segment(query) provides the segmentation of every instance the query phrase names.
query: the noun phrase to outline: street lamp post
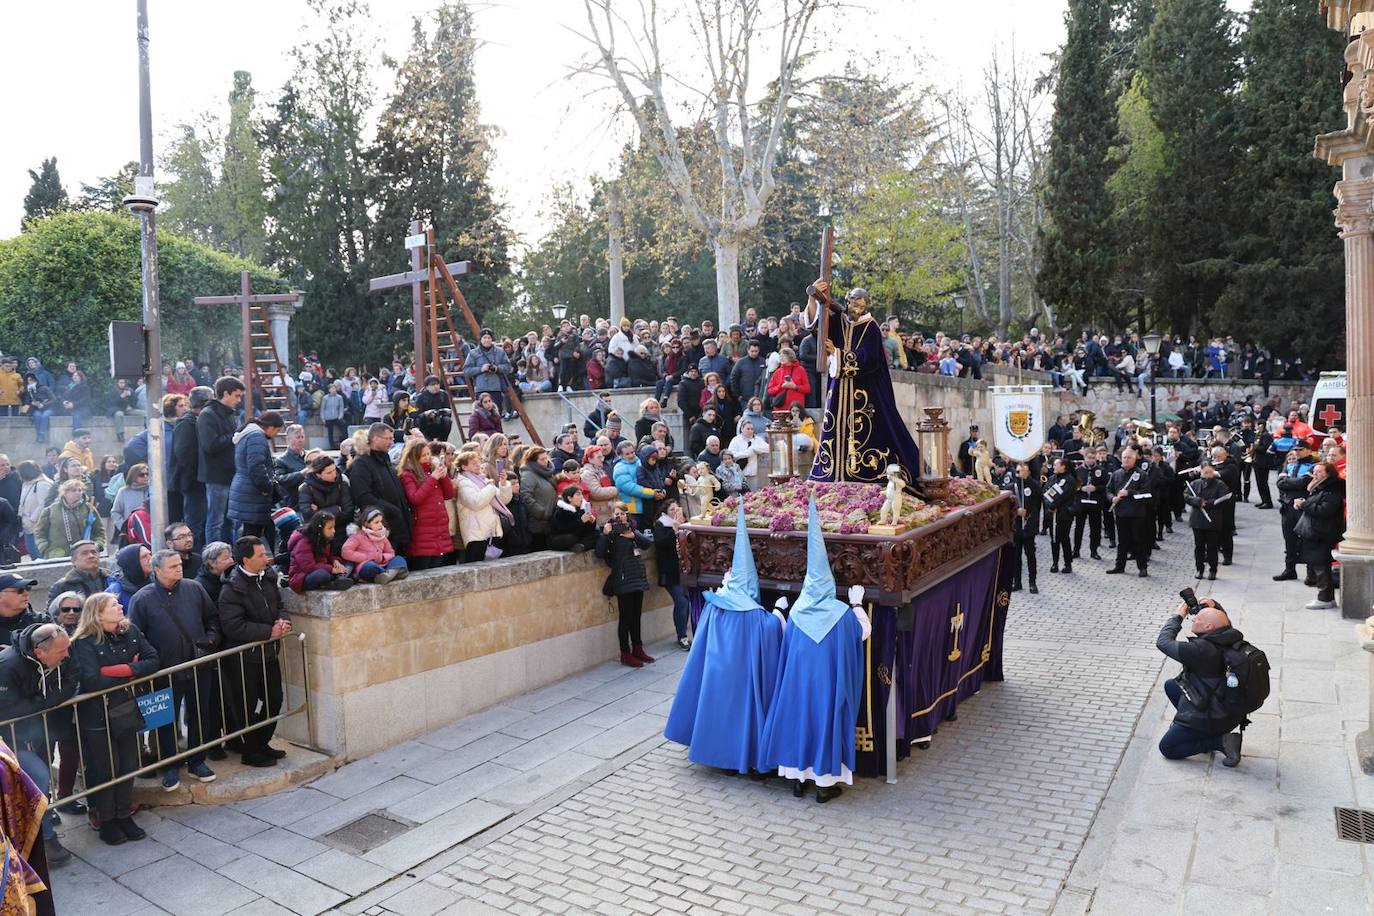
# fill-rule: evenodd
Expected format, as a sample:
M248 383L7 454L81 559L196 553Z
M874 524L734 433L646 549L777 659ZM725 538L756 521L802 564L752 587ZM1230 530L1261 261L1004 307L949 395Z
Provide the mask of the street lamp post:
M1142 340L1145 348L1150 357L1151 407L1151 415L1150 419L1152 430L1157 426L1156 385L1158 356L1162 340L1161 336L1156 333L1145 334Z
M968 299L964 293L956 292L953 296L953 302L959 314L959 334L961 338L964 332L964 315Z
M561 322L566 316L569 307L561 302L552 306L552 313L556 320Z

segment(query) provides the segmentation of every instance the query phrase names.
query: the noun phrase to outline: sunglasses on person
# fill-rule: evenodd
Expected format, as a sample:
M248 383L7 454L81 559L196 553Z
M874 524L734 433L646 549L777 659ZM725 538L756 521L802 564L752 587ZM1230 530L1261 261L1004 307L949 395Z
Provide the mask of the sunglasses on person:
M81 605L76 606L63 606L59 608L59 613L66 614L76 614L81 612Z

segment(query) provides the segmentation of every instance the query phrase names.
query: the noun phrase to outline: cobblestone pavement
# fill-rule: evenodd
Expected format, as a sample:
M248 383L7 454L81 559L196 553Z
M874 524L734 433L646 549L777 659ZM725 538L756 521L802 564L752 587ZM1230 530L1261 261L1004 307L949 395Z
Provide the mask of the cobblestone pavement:
M1236 561L1213 586L1221 601L1247 605L1238 622L1280 667L1304 667L1303 676L1276 680L1276 699L1248 733L1244 766L1225 772L1203 760L1169 764L1152 750L1167 721L1157 691L1166 660L1153 648L1154 636L1192 570L1190 534L1181 527L1156 557L1150 578L1104 575L1105 563L1083 559L1070 577L1041 570L1039 595L1015 594L1008 622L1005 683L989 684L899 769L896 786L866 779L825 807L795 799L777 780L763 785L698 767L660 734L684 655L663 645L661 662L640 672L605 665L349 766L307 787L215 812L169 812L149 829L162 848L138 850L134 865L88 843L78 843L75 887L59 888L61 912L313 913L333 909L355 914L510 913L875 913L932 910L947 913L1289 912L1284 894L1315 893L1335 911L1370 912L1363 848L1329 840L1330 804L1374 803L1367 779L1351 777L1350 735L1366 726L1365 661L1336 612L1284 611L1312 594L1295 583L1270 583L1278 534L1275 514L1244 508ZM417 826L395 840L359 856L341 848L327 833L372 810ZM1265 823L1273 853L1266 859L1250 821Z

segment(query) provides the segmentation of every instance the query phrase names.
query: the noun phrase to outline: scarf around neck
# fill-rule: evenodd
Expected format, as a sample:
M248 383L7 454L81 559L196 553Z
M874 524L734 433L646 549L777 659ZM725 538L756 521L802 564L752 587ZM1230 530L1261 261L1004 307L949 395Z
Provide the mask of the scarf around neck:
M508 520L514 522L513 515L505 504L500 501L499 492L491 498L490 505L499 515ZM470 471L462 471L463 476L470 481L480 489L488 485L487 479L478 473Z

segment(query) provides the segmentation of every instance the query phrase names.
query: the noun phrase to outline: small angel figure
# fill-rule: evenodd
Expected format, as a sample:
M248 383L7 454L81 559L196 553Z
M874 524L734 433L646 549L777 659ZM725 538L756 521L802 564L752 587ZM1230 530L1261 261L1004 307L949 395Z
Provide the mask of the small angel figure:
M974 450L975 460L975 474L978 481L987 484L992 484L993 462L985 439L980 439Z
M886 475L888 482L885 490L886 498L879 512L878 524L897 525L902 512L904 497L904 487L903 470L901 466L896 464L890 464L886 469Z
M695 507L699 508L698 515L704 515L717 504L716 494L721 488L720 481L714 476L709 465L705 462L700 462L695 467L684 479L684 489L690 496Z

